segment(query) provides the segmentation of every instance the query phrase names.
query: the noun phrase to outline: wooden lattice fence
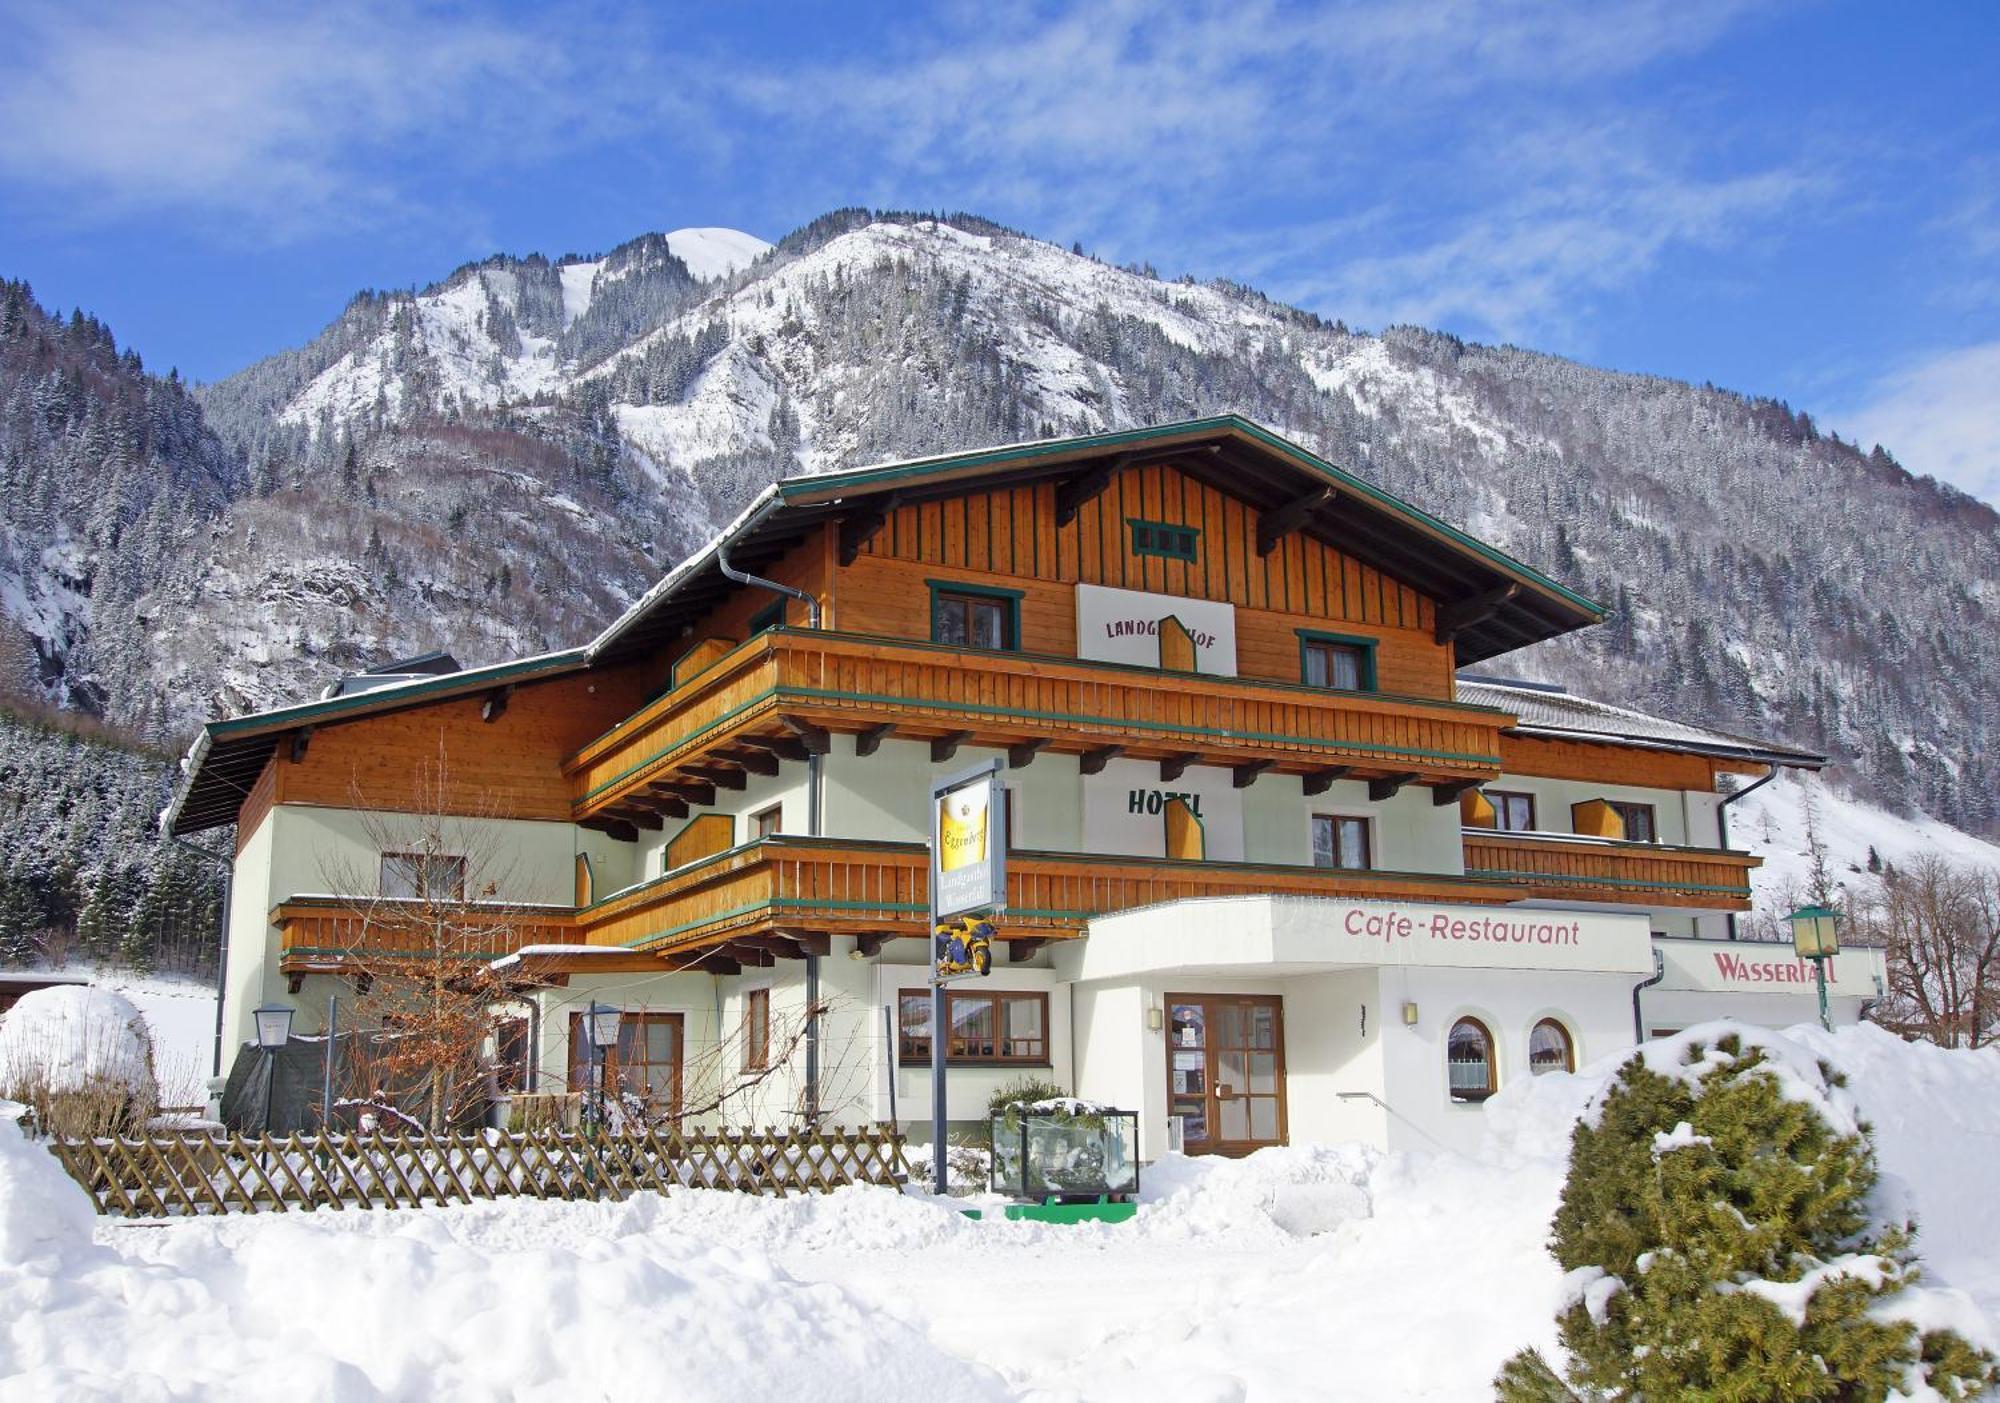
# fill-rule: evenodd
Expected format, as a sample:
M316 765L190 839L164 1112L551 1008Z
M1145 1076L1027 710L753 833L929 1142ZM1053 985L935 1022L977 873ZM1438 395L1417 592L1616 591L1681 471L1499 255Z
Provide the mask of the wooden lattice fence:
M53 1139L48 1147L106 1215L151 1218L229 1213L414 1206L515 1198L558 1200L622 1199L638 1191L701 1187L774 1195L826 1191L852 1184L897 1185L907 1177L901 1135L885 1130L832 1128L790 1131L653 1131L596 1135L550 1130L429 1135L339 1134L273 1136L156 1134L142 1138Z

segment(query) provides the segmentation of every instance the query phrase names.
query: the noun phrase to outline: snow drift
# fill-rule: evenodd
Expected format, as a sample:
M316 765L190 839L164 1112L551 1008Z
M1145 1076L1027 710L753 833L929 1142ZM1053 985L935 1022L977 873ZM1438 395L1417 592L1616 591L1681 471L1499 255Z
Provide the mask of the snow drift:
M1143 1209L1129 1224L1075 1228L965 1218L931 1198L864 1189L777 1201L696 1190L614 1204L517 1204L183 1222L140 1230L96 1221L48 1154L0 1121L0 1397L562 1398L620 1396L647 1387L679 1399L1092 1399L1489 1399L1497 1365L1524 1344L1550 1348L1564 1280L1545 1247L1573 1128L1623 1060L1613 1057L1575 1074L1521 1079L1487 1104L1492 1133L1480 1157L1383 1154L1353 1146L1296 1146L1235 1161L1169 1159L1146 1169ZM1917 1209L1929 1285L1948 1290L1982 1330L2000 1313L2000 1214L1991 1209L1987 1164L2000 1133L2000 1051L1946 1052L1868 1029L1749 1031L1812 1088L1820 1058L1845 1076L1840 1108L1875 1127L1878 1161Z

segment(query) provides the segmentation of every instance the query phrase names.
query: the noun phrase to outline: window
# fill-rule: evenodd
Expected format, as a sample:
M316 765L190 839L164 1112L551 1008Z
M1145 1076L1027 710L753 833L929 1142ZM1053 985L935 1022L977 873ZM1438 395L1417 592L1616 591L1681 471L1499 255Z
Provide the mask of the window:
M950 1062L1014 1063L1044 1065L1048 1063L1048 1001L1045 992L970 992L946 991L946 1013L950 1031L947 1055ZM906 1063L927 1063L931 1054L931 997L927 991L903 990L899 1000L899 1058Z
M606 1089L641 1098L673 1114L679 1111L682 1021L681 1014L625 1011L621 1017L616 1045L605 1050L603 1065ZM571 1013L569 1083L571 1091L590 1091L596 1066L595 1051L590 1044L582 1012Z
M770 992L767 988L748 991L745 997L743 1036L744 1040L743 1071L763 1071L769 1067L770 1035Z
M1017 649L1020 592L981 589L932 580L932 641L941 644L997 650Z
M782 819L782 804L774 804L750 815L750 831L752 839L760 839L779 833Z
M1447 1044L1448 1087L1451 1100L1462 1103L1478 1103L1491 1096L1497 1088L1497 1081L1493 1039L1485 1025L1476 1019L1462 1018L1452 1025Z
M1552 1018L1538 1021L1532 1029L1529 1044L1529 1067L1532 1074L1540 1075L1552 1072L1572 1072L1576 1069L1573 1043L1566 1029L1560 1022Z
M509 1016L496 1020L494 1027L495 1056L494 1061L495 1086L498 1093L504 1095L533 1091L533 1062L529 1020L524 1017Z
M1196 561L1200 534L1197 528L1129 519L1132 552L1136 555L1159 557L1190 562Z
M1482 791L1495 809L1495 829L1505 831L1524 832L1536 829L1536 809L1534 796L1528 793L1488 790Z
M383 853L380 862L380 894L385 898L437 901L462 901L464 897L465 875L465 858L461 856L412 853Z
M1653 843L1658 841L1654 806L1649 804L1610 801L1608 806L1621 817L1626 841Z
M1301 679L1306 685L1339 690L1376 691L1375 647L1374 640L1300 630L1301 664Z
M1373 868L1370 820L1362 817L1335 815L1312 815L1312 863L1318 867L1358 870Z

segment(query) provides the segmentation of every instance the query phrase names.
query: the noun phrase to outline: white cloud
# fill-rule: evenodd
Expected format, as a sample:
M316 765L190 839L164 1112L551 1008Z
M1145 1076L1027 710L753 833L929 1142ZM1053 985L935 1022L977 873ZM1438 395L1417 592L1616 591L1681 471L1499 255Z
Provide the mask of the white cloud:
M530 32L434 9L357 0L310 5L213 2L169 5L33 4L15 9L0 66L0 168L17 180L57 187L92 206L118 212L171 208L261 221L278 233L315 221L379 213L407 195L386 172L406 153L455 146L473 163L509 144L528 146L578 112L563 92L563 57Z
M1990 503L2000 506L2000 340L1930 355L1887 375L1849 412L1826 416L1847 436L1865 446L1879 443L1909 470L1942 479Z

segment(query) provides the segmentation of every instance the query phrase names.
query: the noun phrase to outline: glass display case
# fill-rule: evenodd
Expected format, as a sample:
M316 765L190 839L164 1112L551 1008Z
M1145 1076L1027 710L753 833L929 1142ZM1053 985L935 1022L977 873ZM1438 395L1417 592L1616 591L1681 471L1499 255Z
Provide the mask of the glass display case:
M990 1184L993 1191L1032 1200L1136 1196L1139 1185L1138 1113L1101 1107L1085 1102L1059 1101L1012 1107L991 1119L992 1164Z

